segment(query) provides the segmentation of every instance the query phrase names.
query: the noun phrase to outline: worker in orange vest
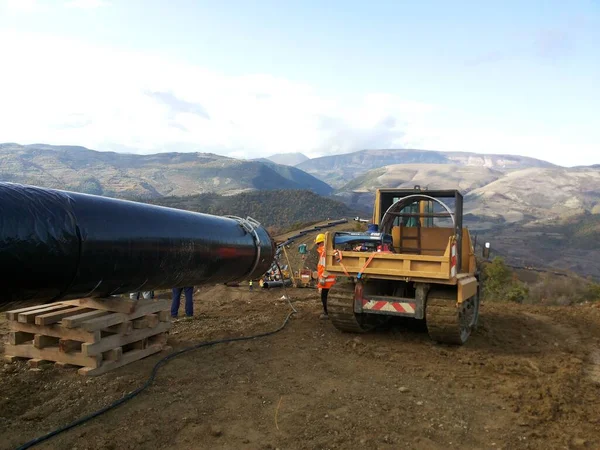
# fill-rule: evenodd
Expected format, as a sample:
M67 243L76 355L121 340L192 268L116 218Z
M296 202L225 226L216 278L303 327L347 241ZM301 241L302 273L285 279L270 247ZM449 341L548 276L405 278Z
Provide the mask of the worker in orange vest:
M319 259L317 267L318 281L317 286L321 296L324 313L320 315L320 319L328 319L327 302L328 291L332 288L336 281L336 277L325 270L326 258L326 251L324 243L325 239L325 234L320 234L316 237L315 241L319 255Z

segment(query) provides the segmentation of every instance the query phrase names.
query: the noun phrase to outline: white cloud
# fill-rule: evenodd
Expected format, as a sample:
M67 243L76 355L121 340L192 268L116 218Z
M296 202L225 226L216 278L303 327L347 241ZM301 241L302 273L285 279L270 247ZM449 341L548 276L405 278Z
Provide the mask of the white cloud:
M366 148L417 148L484 152L517 153L560 162L569 148L580 144L582 158L596 154L589 141L574 142L568 138L578 133L566 132L559 139L550 136L507 133L469 121L467 116L458 117L455 110L403 98L387 93L376 92L354 98L338 98L320 95L312 86L267 75L228 76L153 54L95 47L80 42L10 31L0 32L0 60L8 62L0 77L0 142L67 144L82 145L95 149L144 153L168 151L207 151L239 157L256 157L285 152L302 152L310 156L349 152ZM577 160L573 164L599 162Z
M76 0L62 1L62 2L55 0L0 0L0 6L4 6L7 11L15 13L34 13L47 12L52 8L64 6L68 8L87 9L94 9L105 6L109 6L111 4L105 0Z
M320 97L311 86L266 75L228 76L153 55L93 47L77 42L53 38L5 32L1 40L18 44L0 48L0 59L12 62L0 86L3 107L0 111L0 141L65 143L83 145L102 150L137 149L141 152L184 150L211 151L239 156L256 157L278 152L299 151L315 155L333 152L346 152L369 147L401 146L403 118L412 112L423 115L432 106L406 102L386 94L370 94L350 106L341 104L337 99Z
M89 9L93 9L109 5L109 3L103 0L72 0L65 3L65 6L73 8Z
M24 12L28 13L45 11L46 7L38 0L4 0L3 4L8 11L15 12Z

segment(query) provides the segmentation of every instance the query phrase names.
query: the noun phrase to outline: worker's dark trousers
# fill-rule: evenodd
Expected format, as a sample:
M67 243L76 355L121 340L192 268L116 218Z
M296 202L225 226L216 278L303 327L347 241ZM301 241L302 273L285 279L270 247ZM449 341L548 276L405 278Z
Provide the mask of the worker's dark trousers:
M186 316L193 316L193 287L187 287L183 288L173 288L172 292L173 294L172 298L171 313L171 317L177 317L180 305L181 293L184 292L185 298L185 312Z
M323 305L324 313L327 314L328 314L327 309L327 300L329 289L322 288L321 291L321 300Z

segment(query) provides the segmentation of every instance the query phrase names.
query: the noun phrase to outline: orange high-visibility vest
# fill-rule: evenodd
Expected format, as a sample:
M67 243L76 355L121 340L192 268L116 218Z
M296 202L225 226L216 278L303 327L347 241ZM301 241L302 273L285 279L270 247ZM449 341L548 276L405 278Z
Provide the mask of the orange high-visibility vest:
M318 288L330 289L334 285L336 281L336 277L333 275L328 273L325 269L326 259L325 261L326 251L325 246L321 246L323 247L318 248L319 256L319 261L317 266L318 280L317 284Z

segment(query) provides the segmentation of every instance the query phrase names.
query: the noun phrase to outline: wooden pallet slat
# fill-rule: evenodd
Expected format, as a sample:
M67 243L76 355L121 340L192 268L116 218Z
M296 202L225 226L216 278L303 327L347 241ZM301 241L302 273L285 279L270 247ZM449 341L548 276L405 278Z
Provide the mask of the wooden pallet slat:
M170 311L168 310L162 310L164 311L159 311L157 314L158 317L160 322L165 322L170 320Z
M117 325L124 322L128 320L128 315L123 313L113 313L100 317L88 320L84 322L80 325L82 329L89 331L96 331L111 327Z
M65 353L60 351L59 347L48 347L41 349L35 347L31 344L16 345L18 346L8 345L5 346L5 355L12 356L22 357L30 359L42 359L67 363L80 366L92 367L96 367L100 366L101 356L87 356L80 354Z
M81 367L76 365L60 362L56 361L58 362L54 362L54 366L61 369L78 369Z
M152 301L140 304L136 311L130 314L120 313L116 313L94 319L89 320L81 324L82 328L89 331L97 331L130 320L136 319L145 315L159 312L168 309L169 305L168 301Z
M91 311L63 318L61 321L61 326L68 328L74 328L83 322L110 314L108 311L100 310Z
M26 358L30 367L37 369L43 364L54 363L56 367L77 367L81 375L99 375L166 349L168 331L172 326L169 311L170 303L166 300L152 300L148 299L136 300L117 298L109 299L78 299L13 310L6 313L10 330L4 356L8 362Z
M78 306L83 306L94 309L115 312L120 312L126 314L130 314L136 311L140 300L110 297L101 299L87 298L65 301L62 303Z
M66 309L59 311L55 311L42 314L35 317L35 325L50 325L59 322L64 318L86 312L90 312L90 309L85 307L71 307L73 308Z
M157 353L163 350L163 346L160 344L154 344L142 350L133 350L122 356L119 360L113 361L107 361L98 368L92 368L86 367L78 370L78 374L93 376L102 374L114 369L128 364L135 361L142 359L155 353Z
M27 362L28 366L32 368L40 368L40 366L45 365L47 365L52 363L54 362L42 359L37 359L33 358L35 359L29 359Z
M44 305L44 307L31 310L17 314L17 321L21 323L34 323L36 316L49 312L61 310L71 308L71 305L58 304L53 306Z
M110 350L102 354L104 362L105 361L116 361L120 359L122 357L123 353L123 349L122 347L118 347Z
M158 325L160 321L157 314L149 314L133 321L133 328L136 329L148 328L152 328Z
M110 333L127 335L131 333L133 330L133 322L131 321L126 321L101 330L102 331Z
M172 324L169 322L164 322L154 328L136 330L128 335L115 335L106 337L95 343L84 343L82 346L82 354L89 356L96 355L114 348L123 346L143 339L156 334L166 331L171 328Z
M81 341L91 343L99 341L101 338L101 331L91 332L77 328L71 329L62 328L58 325L44 326L38 326L34 324L22 323L15 321L10 321L8 324L11 331L27 332L33 334L44 334L44 335Z
M23 313L41 309L49 307L46 303L41 305L37 305L28 307L20 308L15 310L7 311L5 314L7 320L17 320L17 317L19 313ZM61 303L54 305L57 306L63 303Z
M44 348L53 346L57 346L59 342L59 338L40 334L35 334L34 337L33 346L39 349L43 349Z

